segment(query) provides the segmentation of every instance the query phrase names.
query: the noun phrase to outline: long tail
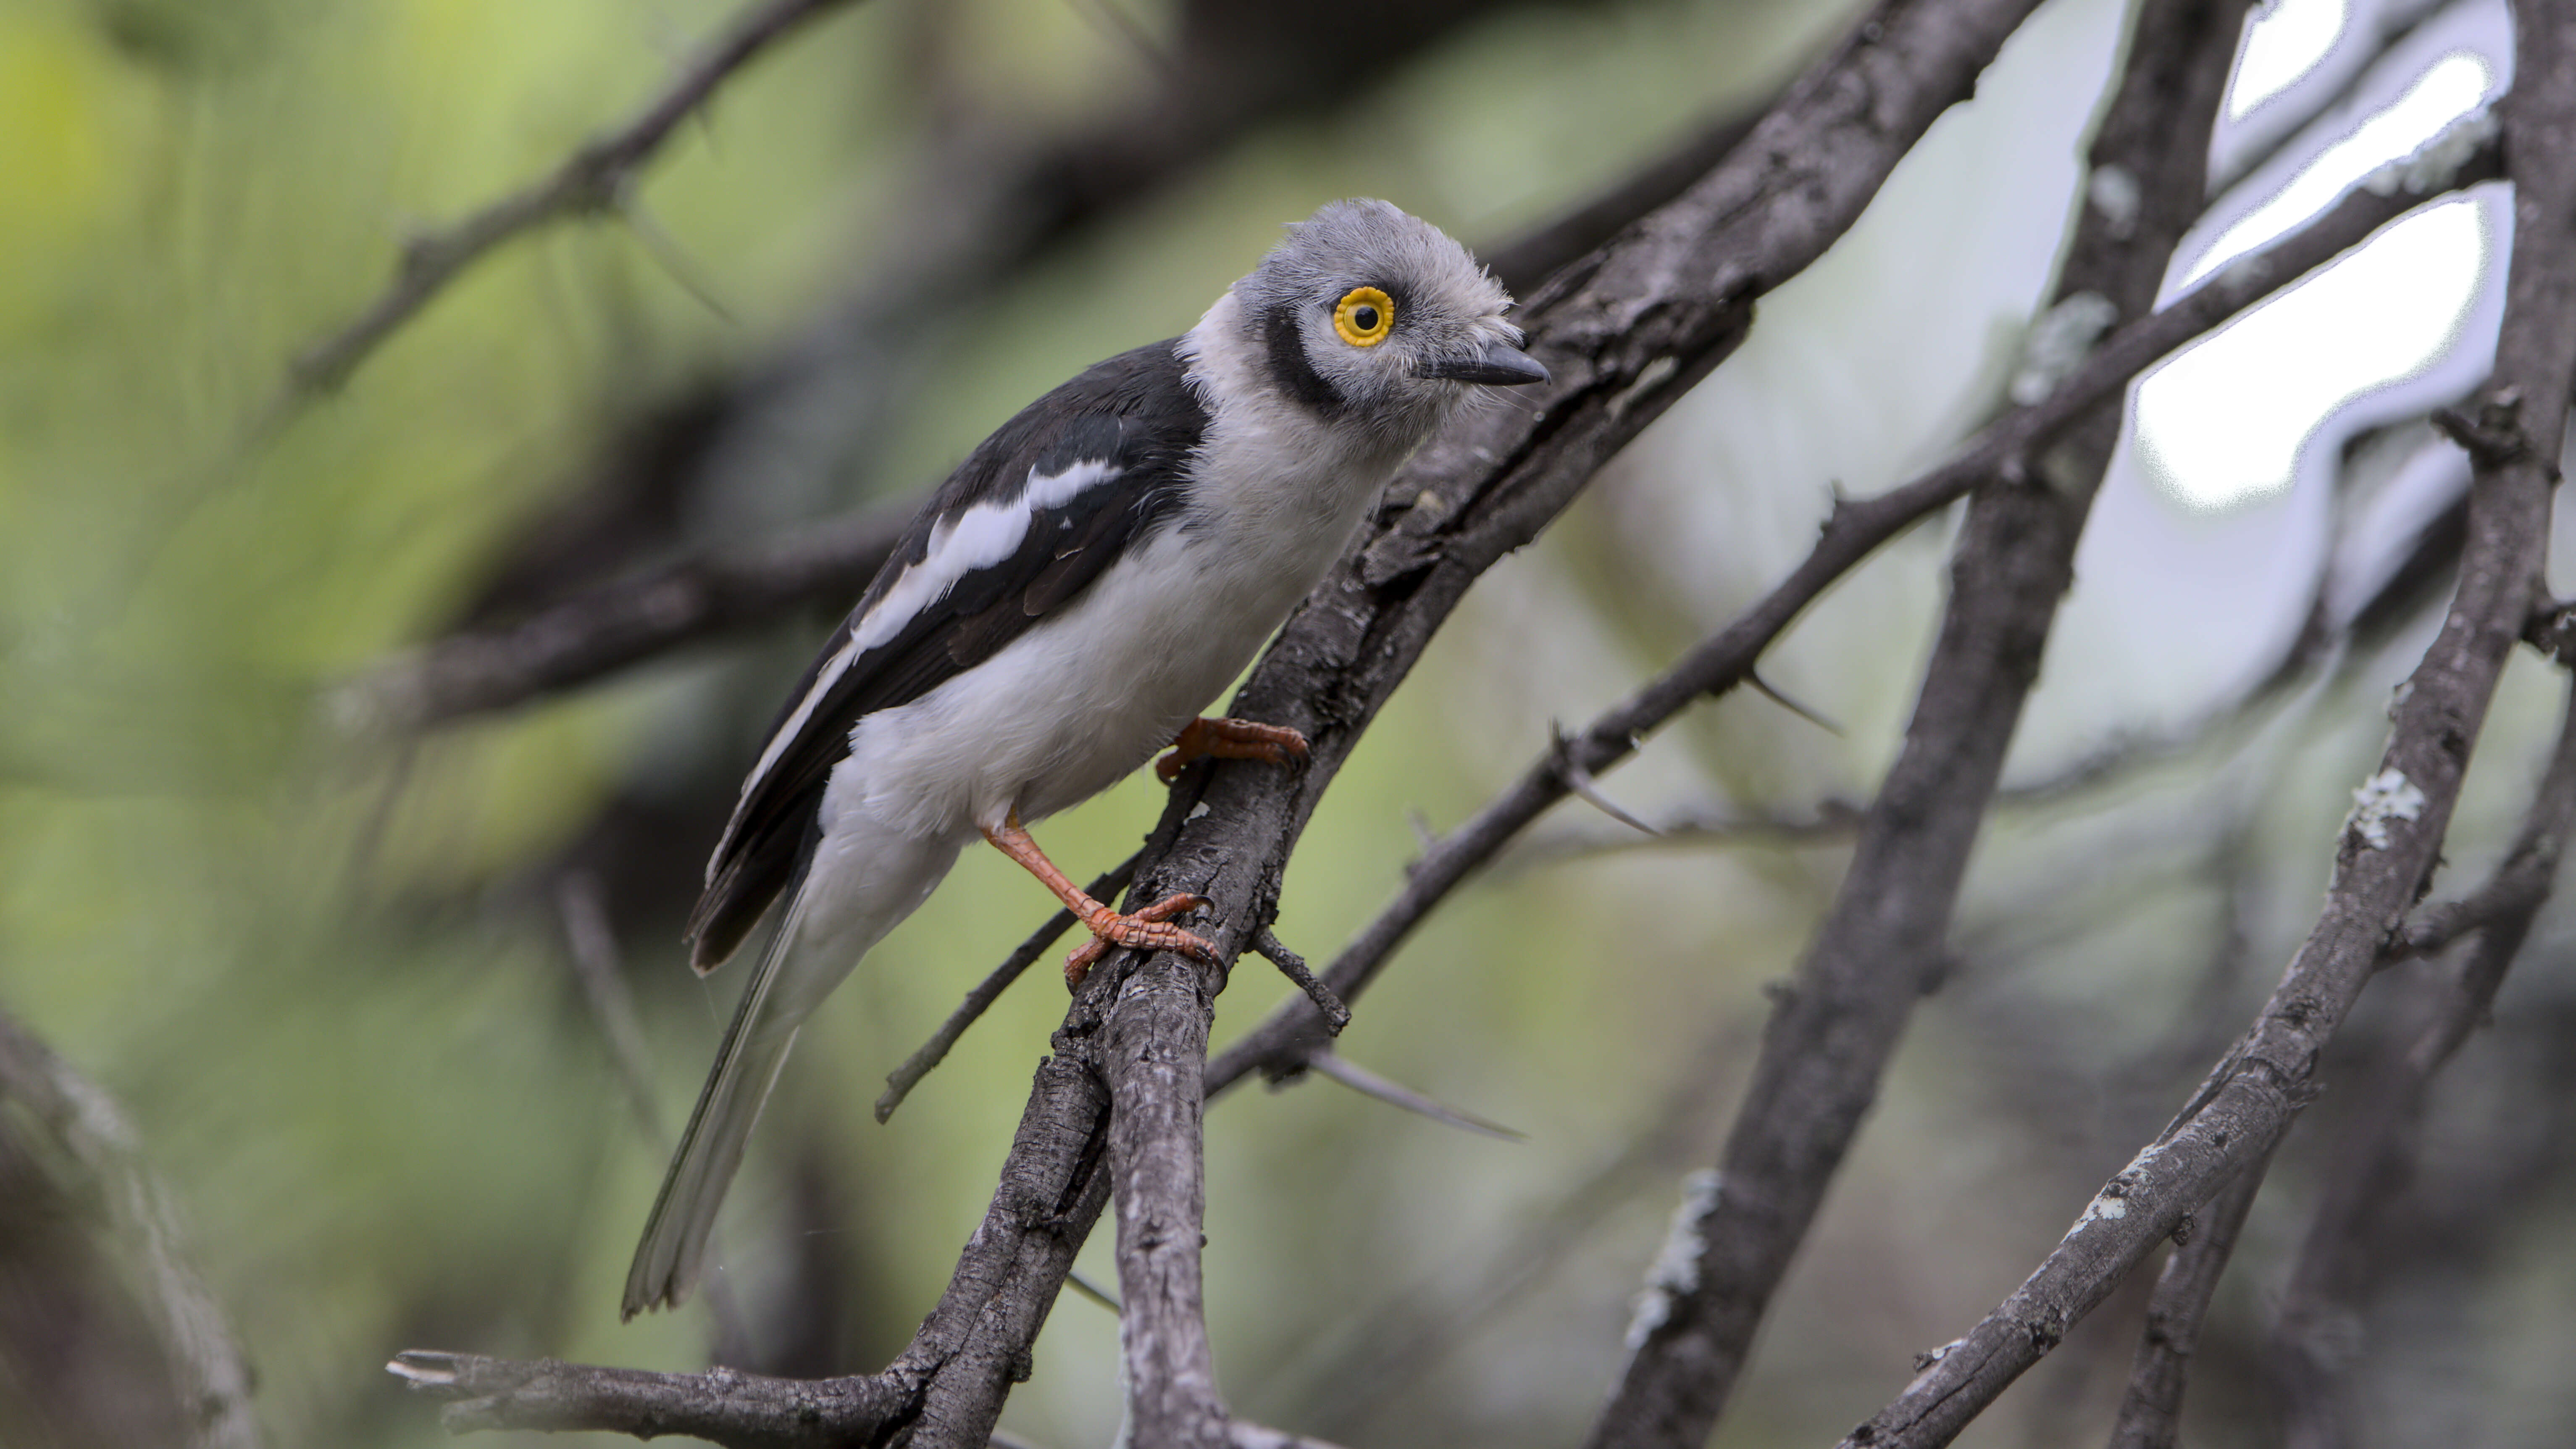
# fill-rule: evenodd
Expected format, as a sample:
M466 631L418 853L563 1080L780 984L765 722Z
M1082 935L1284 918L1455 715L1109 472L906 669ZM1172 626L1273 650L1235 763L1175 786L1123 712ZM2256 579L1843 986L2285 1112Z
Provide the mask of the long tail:
M712 1228L724 1196L743 1159L746 1143L804 1019L855 961L856 950L843 962L797 964L800 978L820 968L830 973L819 991L802 980L776 990L799 944L810 898L811 875L802 882L746 987L667 1173L630 1268L623 1299L624 1319L658 1305L678 1306L699 1280Z

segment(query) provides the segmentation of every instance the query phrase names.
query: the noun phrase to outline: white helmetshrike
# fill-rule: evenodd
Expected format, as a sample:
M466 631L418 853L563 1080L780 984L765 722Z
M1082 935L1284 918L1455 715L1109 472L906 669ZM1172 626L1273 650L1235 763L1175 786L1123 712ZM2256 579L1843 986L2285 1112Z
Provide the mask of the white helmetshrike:
M1067 966L1074 980L1110 944L1213 953L1170 919L1203 902L1183 895L1122 915L1083 893L1046 859L1023 826L1103 791L1169 744L1180 753L1288 761L1306 747L1293 730L1198 716L1351 543L1393 472L1477 387L1545 380L1503 314L1511 299L1454 239L1382 200L1326 204L1223 295L1187 334L1102 361L1031 405L981 443L932 498L789 699L743 788L688 926L699 971L722 965L781 894L788 906L744 993L654 1207L625 1285L624 1314L682 1299L699 1278L713 1218L799 1025L868 950L925 900L978 833L1038 876L1096 937Z

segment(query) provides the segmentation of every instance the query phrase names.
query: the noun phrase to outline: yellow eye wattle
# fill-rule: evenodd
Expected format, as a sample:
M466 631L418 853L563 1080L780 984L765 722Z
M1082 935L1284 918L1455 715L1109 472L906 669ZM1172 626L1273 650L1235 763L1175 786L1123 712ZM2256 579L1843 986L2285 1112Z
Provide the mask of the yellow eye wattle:
M1337 303L1333 316L1335 330L1344 342L1357 347L1371 347L1384 340L1391 329L1394 318L1394 303L1387 293L1373 286L1361 286L1350 291Z

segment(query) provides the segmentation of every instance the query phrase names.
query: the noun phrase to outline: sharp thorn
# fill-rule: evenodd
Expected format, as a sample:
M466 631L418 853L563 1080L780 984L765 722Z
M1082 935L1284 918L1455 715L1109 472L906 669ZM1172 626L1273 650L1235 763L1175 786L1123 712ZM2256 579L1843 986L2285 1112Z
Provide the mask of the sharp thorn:
M1557 774L1571 793L1615 820L1651 837L1659 837L1662 832L1609 799L1600 789L1595 778L1574 759L1570 740L1555 723L1550 726L1552 738L1551 752Z
M1067 1273L1067 1283L1080 1295L1117 1315L1123 1311L1120 1303L1116 1296L1103 1289L1077 1269Z
M646 251L673 282L726 325L740 325L735 310L725 304L703 270L675 238L628 188L621 187L611 200L611 207L639 240Z
M1523 1133L1447 1105L1425 1095L1388 1080L1353 1063L1333 1052L1317 1051L1305 1063L1312 1070L1369 1097L1458 1129L1515 1143L1526 1139Z
M1843 736L1845 731L1836 721L1785 695L1760 676L1758 671L1748 671L1744 678L1755 690L1790 712L1837 736Z

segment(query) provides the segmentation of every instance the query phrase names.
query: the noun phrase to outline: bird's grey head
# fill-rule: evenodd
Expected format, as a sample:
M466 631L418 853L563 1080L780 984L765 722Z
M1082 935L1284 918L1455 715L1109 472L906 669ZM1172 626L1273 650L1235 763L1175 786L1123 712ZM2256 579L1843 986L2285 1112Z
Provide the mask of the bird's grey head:
M1358 199L1330 202L1301 224L1234 288L1241 325L1247 328L1272 384L1307 408L1408 442L1416 441L1479 385L1513 385L1546 380L1547 370L1519 350L1522 332L1503 318L1511 298L1456 240L1383 200Z

